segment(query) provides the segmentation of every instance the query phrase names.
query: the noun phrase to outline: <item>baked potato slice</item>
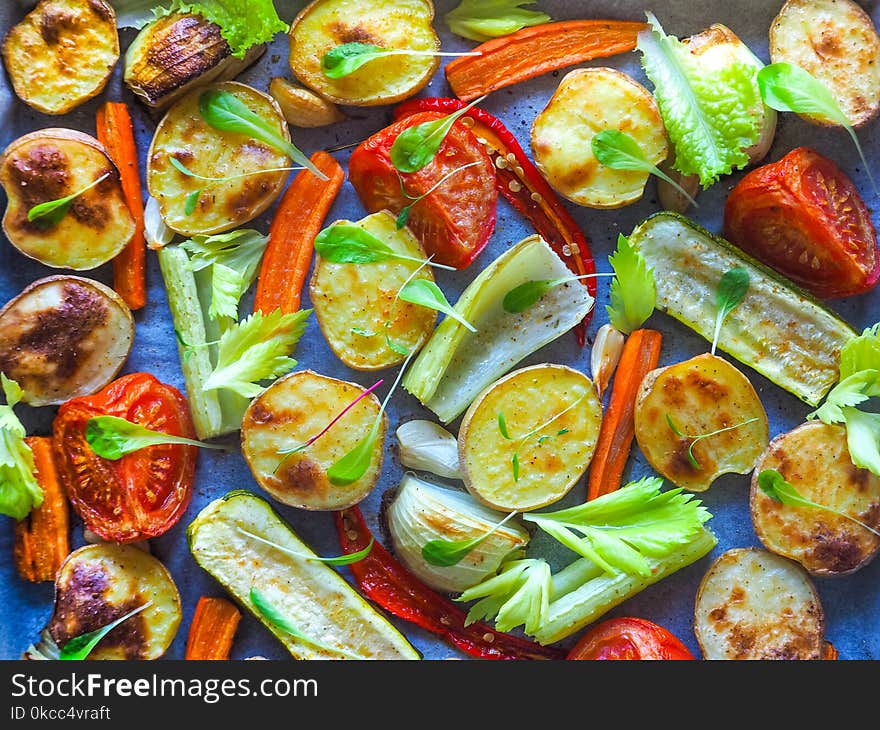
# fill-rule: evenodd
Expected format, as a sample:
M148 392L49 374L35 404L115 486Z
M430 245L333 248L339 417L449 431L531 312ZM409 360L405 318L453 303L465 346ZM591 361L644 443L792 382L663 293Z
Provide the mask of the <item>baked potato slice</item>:
M635 407L635 436L646 459L657 472L678 486L694 491L706 491L719 476L728 473L749 473L769 441L769 426L766 413L751 383L739 370L722 358L707 353L677 364L654 370L647 375L640 388ZM734 426L738 427L713 435L707 435Z
M307 88L294 84L286 79L279 77L275 77L270 81L269 92L279 105L285 118L290 126L302 128L313 128L325 126L342 121L346 118L345 114L334 104Z
M221 36L221 27L197 14L173 13L156 19L144 27L130 44L125 57L124 81L131 91L152 108L163 109L191 90L194 86L234 79L240 73L262 56L266 49L265 43L252 46L241 59L234 57L226 40Z
M727 551L716 559L702 579L696 598L694 630L704 659L757 660L816 660L824 657L825 617L818 593L811 579L800 565L776 554L757 548L741 548Z
M278 171L221 181L208 181L187 175L174 167L169 160L173 157L191 172L201 176L219 178L292 166L292 160L284 153L244 134L220 131L210 126L202 117L199 110L199 97L208 89L218 89L231 93L267 122L285 139L290 140L288 127L279 107L272 97L242 83L223 82L195 89L171 106L157 127L148 155L147 182L150 195L157 200L162 218L168 227L184 235L208 235L234 229L255 218L273 203L288 179L288 171ZM190 195L199 196L193 212L187 215L187 200Z
M639 145L646 159L656 165L667 157L668 149L665 128L654 98L645 88L624 73L608 68L589 68L571 71L564 77L547 105L534 120L531 132L531 145L535 162L549 182L559 193L577 204L594 208L618 208L634 202L642 197L650 173L640 171L612 169L599 163L592 152L592 137L606 129L619 130L633 137Z
M770 498L758 486L758 475L765 469L775 469L808 500L852 516L875 529L880 529L880 479L867 470L854 466L849 456L845 427L812 421L774 438L758 462L753 475L750 496L751 515L756 534L767 549L797 561L810 573L817 576L845 575L859 569L872 560L880 549L880 538L858 524L832 512L815 508L784 505Z
M403 351L416 352L424 345L433 330L437 317L434 310L397 299L400 288L412 277L434 281L430 267L425 266L415 275L420 265L417 261L391 260L370 264L337 264L317 256L309 290L312 304L321 330L330 347L343 363L356 370L378 370L402 363L406 357ZM397 230L395 217L381 210L353 224L373 234L394 251L418 260L427 258L424 249L408 228ZM397 345L399 351L392 350L391 343Z
M51 267L78 270L92 269L110 260L124 248L135 233L135 222L125 200L118 170L103 146L93 137L70 129L50 128L29 133L12 142L0 156L0 182L7 194L8 202L3 219L3 229L11 243L24 254ZM103 181L75 198L68 211L58 223L51 223L40 219L28 221L28 211L36 205L66 197L83 190L103 177Z
M32 11L5 36L2 51L4 63L14 90L25 103L43 113L53 115L64 114L101 93L109 79L120 53L115 11L107 0L41 0Z
M459 454L464 483L468 491L481 502L502 512L527 511L548 505L561 499L584 474L594 453L602 417L602 407L592 383L583 373L563 365L543 364L516 370L497 381L478 396L467 410L459 431Z
M827 87L853 126L862 126L877 116L880 111L880 38L869 15L853 0L788 0L778 13L770 28L770 54L773 62L787 62L805 69ZM809 121L822 124L815 117L803 116Z
M241 427L242 451L258 484L280 502L307 510L341 510L359 503L372 489L381 474L387 418L383 415L369 467L361 478L346 487L330 484L327 472L333 464L350 451L368 434L380 410L379 400L372 394L364 398L328 431L307 448L287 455L278 452L298 447L321 432L334 418L363 393L364 388L356 384L335 379L307 370L292 373L278 380L251 403L246 412Z
M0 310L0 371L19 383L23 391L23 400L33 406L56 405L75 397L93 394L111 382L122 367L131 349L134 338L134 322L130 309L116 292L97 281L73 276L53 276L33 282Z
M324 54L339 45L354 42L376 45L386 49L401 49L436 52L440 51L440 41L433 27L434 8L431 0L377 0L367 3L360 0L315 0L300 12L290 27L290 66L294 74L302 83L334 103L355 106L370 106L396 103L415 94L427 84L439 65L439 58L430 56L394 55L373 60L349 75L338 79L331 79L323 73L321 64Z

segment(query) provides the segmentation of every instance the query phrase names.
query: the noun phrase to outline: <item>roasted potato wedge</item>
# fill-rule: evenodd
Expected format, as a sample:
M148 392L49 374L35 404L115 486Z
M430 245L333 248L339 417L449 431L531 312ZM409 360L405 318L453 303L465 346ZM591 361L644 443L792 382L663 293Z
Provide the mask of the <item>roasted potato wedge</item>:
M159 18L145 26L134 39L126 52L124 80L129 89L152 108L163 109L198 85L231 80L262 56L266 49L264 44L252 46L241 59L234 57L226 40L221 36L221 27L197 14L174 13Z
M48 627L50 636L60 648L73 637L98 629L134 609L152 601L150 606L122 623L105 637L89 655L89 659L132 659L146 660L157 659L163 655L174 639L182 616L180 597L176 586L167 569L154 557L132 546L106 543L84 546L70 554L62 565L56 578L54 611Z
M568 492L586 471L595 449L602 417L602 409L593 384L587 376L567 366L543 364L517 370L498 380L479 395L466 412L459 431L459 453L464 482L467 490L484 504L503 512L532 510L558 501Z
M701 581L696 598L694 630L704 659L759 660L816 660L824 657L825 616L818 594L808 574L797 563L759 548L731 549L716 559Z
M11 29L4 40L2 51L4 63L16 94L27 104L41 112L53 115L64 114L101 93L110 77L120 53L115 11L107 0L42 0L22 21Z
M850 0L787 0L770 27L770 54L773 62L787 62L801 67L810 73L828 88L854 127L862 126L877 116L880 111L880 39L870 17L857 3ZM823 123L815 118L804 116L808 121Z
M134 341L134 322L130 309L116 292L97 281L73 276L52 276L32 283L0 310L0 372L17 381L23 390L23 400L33 406L56 405L75 397L93 394L112 381L125 362Z
M135 222L125 200L118 170L103 146L93 137L70 129L50 128L29 133L12 142L0 156L0 182L9 197L3 220L3 229L11 243L23 253L51 267L78 270L92 269L110 260L125 247L135 233ZM28 221L28 212L34 206L79 192L106 175L105 179L89 190L76 197L66 214L58 223L50 224L43 220Z
M292 161L286 154L248 136L232 132L222 132L210 126L202 117L199 110L199 97L208 88L221 89L233 94L273 127L284 138L289 140L289 130L279 107L271 97L249 86L236 82L225 82L195 89L175 103L168 111L158 126L148 154L147 182L150 195L158 201L161 215L168 227L183 235L212 234L237 228L259 215L273 203L288 179L288 172L279 171L222 181L207 181L184 174L168 161L172 156L196 175L219 178L291 166ZM198 201L191 215L186 215L187 196L198 193Z
M606 129L617 129L635 138L648 161L657 164L666 158L668 150L665 128L653 96L642 86L624 73L608 68L590 68L571 71L562 80L548 104L532 123L531 144L535 162L552 186L561 194L577 204L594 208L618 208L634 202L642 197L649 175L646 171L616 170L600 164L593 155L591 144L593 136Z
M677 364L657 369L648 374L640 387L635 410L635 436L645 457L655 470L678 486L694 491L705 491L723 473L749 473L769 441L769 426L766 413L751 383L739 370L722 358L707 353ZM739 424L744 425L704 438L697 438ZM692 462L689 449L698 466ZM682 435L675 432L673 425Z
M417 261L392 260L371 264L336 264L317 256L309 291L312 304L321 330L330 347L343 363L356 370L378 370L401 363L407 356L402 351L415 352L422 347L432 333L438 314L433 310L397 299L397 293L410 276L433 281L431 270L427 265L415 274L420 265ZM427 258L424 249L407 227L397 231L395 218L382 210L359 221L354 224L373 234L398 253L420 260ZM392 350L391 343L399 346L399 351Z
M801 563L807 571L816 576L844 575L859 569L871 561L880 549L880 538L856 523L832 512L815 508L787 506L772 499L758 487L758 475L765 469L775 469L807 499L847 514L876 529L880 529L880 479L867 470L854 466L849 455L845 428L813 420L775 438L758 461L753 475L750 496L751 515L756 534L767 549Z
M290 26L290 66L294 74L302 83L334 103L355 106L371 106L395 103L413 95L426 86L439 65L438 57L398 55L375 59L348 76L333 80L323 73L321 63L325 53L338 45L354 42L377 45L385 49L401 49L436 52L440 51L440 41L433 27L434 8L430 0L387 0L365 3L360 0L315 0L301 11Z
M284 78L276 77L271 80L269 87L269 92L279 105L285 118L289 125L302 128L313 128L325 126L342 121L346 118L345 114L334 104L309 89L294 84Z
M258 484L276 499L286 504L309 510L341 510L358 503L370 492L381 474L387 418L383 415L370 465L363 477L348 486L337 486L330 483L327 472L333 464L350 451L368 434L380 410L379 400L372 394L364 398L326 433L305 449L286 455L278 452L300 446L319 433L365 390L360 385L324 376L308 370L293 373L278 380L251 403L245 414L241 429L242 451Z

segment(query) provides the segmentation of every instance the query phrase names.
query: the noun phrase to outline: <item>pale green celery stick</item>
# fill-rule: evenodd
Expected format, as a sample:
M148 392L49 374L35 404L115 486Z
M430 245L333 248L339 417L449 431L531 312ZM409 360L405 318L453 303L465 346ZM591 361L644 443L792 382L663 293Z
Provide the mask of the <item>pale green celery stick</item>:
M693 563L709 553L717 543L717 537L704 527L691 541L671 555L661 559L647 558L653 573L646 578L623 573L602 575L591 580L551 602L544 625L535 633L535 638L541 645L547 645L561 640L585 627L613 608L642 590L672 573Z
M551 585L551 601L555 601L570 593L589 581L604 575L604 571L589 559L585 558L579 558L552 576Z

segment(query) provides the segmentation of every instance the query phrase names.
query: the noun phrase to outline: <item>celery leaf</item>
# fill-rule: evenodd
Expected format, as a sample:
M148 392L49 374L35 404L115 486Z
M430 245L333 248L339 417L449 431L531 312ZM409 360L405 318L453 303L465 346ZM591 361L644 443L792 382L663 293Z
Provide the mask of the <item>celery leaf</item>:
M616 277L611 281L610 304L606 308L611 324L623 333L628 334L638 328L651 316L656 304L656 287L653 275L653 269L648 267L641 253L631 246L627 237L621 234L618 238L617 251L608 258Z

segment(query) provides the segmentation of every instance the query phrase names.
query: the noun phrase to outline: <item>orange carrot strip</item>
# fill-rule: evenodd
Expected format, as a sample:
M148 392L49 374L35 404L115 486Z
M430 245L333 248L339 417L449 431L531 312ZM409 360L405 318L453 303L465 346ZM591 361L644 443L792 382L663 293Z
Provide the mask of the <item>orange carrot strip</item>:
M609 405L602 422L595 453L591 463L588 485L588 501L619 489L634 436L634 410L639 389L646 375L658 365L662 336L660 332L648 329L638 329L627 338L615 375Z
M288 188L281 201L270 228L269 241L263 259L253 309L266 315L279 308L286 314L299 310L301 295L311 261L315 239L344 181L344 170L327 152L319 151L311 155L311 160L330 180L322 181L307 169L300 172Z
M36 468L35 477L43 492L43 504L14 526L14 557L19 573L23 579L33 582L54 581L58 570L70 551L69 540L69 509L67 499L59 480L54 461L52 439L48 437L27 437L26 442L33 453Z
M242 614L233 603L223 598L202 596L199 600L191 624L185 654L186 660L228 660L237 628Z
M638 33L647 28L645 23L639 22L604 20L575 20L552 23L525 28L513 34L488 41L474 48L482 55L456 58L447 64L445 71L447 80L455 94L464 101L470 101L491 92L555 70L597 58L607 57L635 49Z
M136 223L135 234L129 243L113 260L114 288L132 310L141 309L146 303L146 290L145 271L146 255L144 231L144 212L137 151L130 114L124 103L108 101L98 108L96 118L97 136L120 171L122 189L128 206Z

